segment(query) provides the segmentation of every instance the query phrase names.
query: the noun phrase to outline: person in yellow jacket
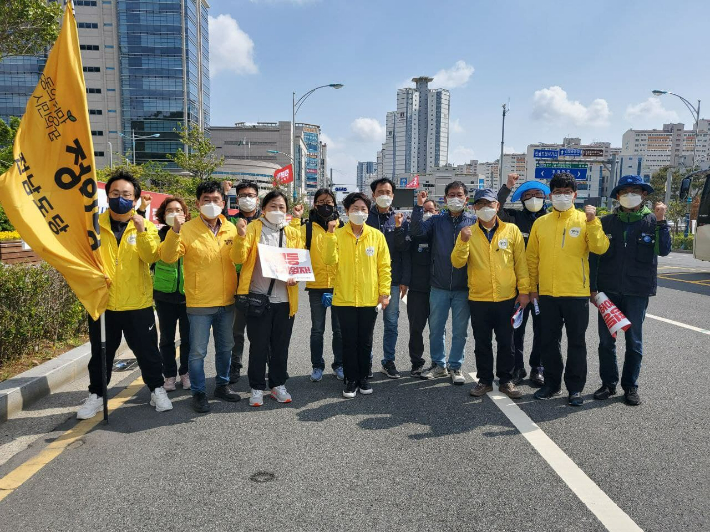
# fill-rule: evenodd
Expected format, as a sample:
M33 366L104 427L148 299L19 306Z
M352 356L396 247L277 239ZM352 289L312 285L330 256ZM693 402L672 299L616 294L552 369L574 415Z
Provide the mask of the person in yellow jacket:
M358 391L362 394L372 394L372 389L367 379L370 368L370 357L372 349L373 333L378 307L385 309L389 303L391 288L391 261L388 245L382 232L365 224L370 212L370 200L363 193L351 193L342 201L350 222L336 230L338 220L328 221L328 234L324 236L325 243L323 260L325 265L337 266L334 284L332 305L341 327L345 386L343 393L344 398L354 398Z
M259 255L258 245L271 246L282 248L302 248L300 230L287 224L286 216L289 206L287 196L279 190L272 190L262 200L262 216L248 225L244 219L238 220L237 230L238 234L230 256L235 264L241 264L237 295L239 304L246 316L247 335L250 343L248 377L251 390L250 406L258 407L263 405L263 396L266 389L266 370L268 362L268 382L272 398L281 403L290 403L293 399L286 389L288 353L295 316L298 306L298 285L292 278L286 282L264 276ZM253 304L255 300L263 303L257 307Z
M495 331L497 350L495 366L501 392L514 399L521 397L523 393L512 383L515 360L512 341L514 330L510 319L518 308L524 309L529 301L529 282L525 251L525 242L517 226L501 221L497 215L500 206L495 192L491 189L478 189L474 196L474 207L478 223L461 229L451 256L452 265L456 268L467 267L471 321L475 343L475 354L478 384L470 390L470 395L480 397L493 390L494 365L492 335Z
M569 404L573 406L580 406L584 403L581 394L586 382L587 358L585 335L588 326L590 287L588 253L604 254L610 245L596 214L596 207L585 205L585 213L574 209L574 200L577 196L577 186L575 178L570 173L562 172L552 178L550 185L553 211L535 220L528 240L527 257L531 291L530 296L533 302L539 298L540 315L543 322L541 344L542 364L545 369L545 385L533 395L538 399L548 399L560 394L563 369ZM563 362L560 344L563 324L566 330L568 345L566 368Z
M157 230L153 224L135 212L135 207L141 195L140 183L126 170L119 170L108 179L105 188L108 199L109 210L99 216L101 243L100 251L106 274L110 280L108 305L105 315L106 337L106 364L107 382L110 382L114 358L123 335L138 361L143 380L152 393L150 403L159 412L172 409L172 405L163 386L162 360L158 347L158 340L152 298L152 279L150 273L150 265L157 260L160 241ZM88 365L90 381L89 395L77 412L77 419L89 419L103 409L101 346L101 331L100 322L89 318L89 331L91 346L91 358Z
M160 259L169 265L183 258L184 288L188 318L190 323L190 350L188 362L192 397L192 408L199 413L208 413L210 409L206 394L204 364L211 330L214 338L216 375L214 396L224 401L235 402L240 400L240 396L229 388L231 356L233 344L233 326L235 311L235 294L237 283L237 273L230 256L237 233L236 227L221 214L224 204L221 184L213 180L200 182L195 193L200 215L186 222L185 215L176 215L173 220L172 229L168 231L160 248Z
M309 250L315 281L306 282L306 289L308 293L311 316L310 349L312 369L310 377L311 382L321 382L325 366L325 361L323 355L325 327L328 307L331 306L334 280L337 268L333 265L325 265L324 260L324 244L329 221L339 220L335 194L329 189L323 187L314 193L313 206L306 221L302 224L299 215L303 213L294 207L293 227L300 227L302 240L305 248ZM331 309L331 320L333 361L331 367L338 380L344 380L344 373L342 365L342 336L337 314ZM339 221L339 226L342 227L343 223Z

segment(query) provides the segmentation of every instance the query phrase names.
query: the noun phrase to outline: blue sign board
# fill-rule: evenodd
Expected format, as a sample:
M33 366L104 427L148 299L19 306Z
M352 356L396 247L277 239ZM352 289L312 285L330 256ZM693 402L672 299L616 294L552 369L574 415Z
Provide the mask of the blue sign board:
M348 192L348 187L344 186L337 186L333 188L335 192Z
M404 178L400 178L399 181L399 187L403 188L407 188L406 187L408 183L408 179L406 177Z
M581 157L582 155L582 150L580 149L563 148L559 150L559 156L574 157Z
M535 168L535 179L551 179L554 175L562 172L566 172L572 174L576 180L585 181L587 180L587 168Z
M554 149L534 149L534 158L547 159L558 159L558 150Z

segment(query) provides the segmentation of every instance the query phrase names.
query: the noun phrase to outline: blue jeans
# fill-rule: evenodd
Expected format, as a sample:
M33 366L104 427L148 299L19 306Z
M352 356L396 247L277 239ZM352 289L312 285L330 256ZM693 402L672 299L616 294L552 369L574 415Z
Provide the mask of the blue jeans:
M214 335L216 375L215 381L217 386L229 384L231 357L231 351L234 345L233 330L235 307L233 306L220 307L215 314L206 315L190 314L188 308L188 315L190 323L190 341L189 370L192 394L205 393L205 384L204 361L206 357L211 328Z
M464 359L470 313L467 290L453 291L443 290L431 287L430 296L430 313L429 317L430 339L430 351L432 363L442 367L446 367L446 347L445 343L446 323L451 309L452 321L452 340L451 349L449 354L448 367L452 369L460 369Z
M383 343L383 349L384 357L382 361L383 366L388 361L395 361L395 353L398 336L399 304L400 298L400 292L399 285L392 285L391 290L389 303L382 313L384 326Z
M649 301L648 297L633 296L605 293L609 298L629 320L632 325L625 333L626 350L621 379L621 387L625 390L637 386L642 358L642 327ZM616 353L616 340L611 335L599 312L598 324L599 336L600 341L598 350L600 363L600 376L603 384L614 388L619 381L619 376Z
M323 357L324 337L327 313L327 308L322 305L322 292L313 290L309 292L309 299L311 315L311 322L310 345L312 367L315 368L325 369L325 362ZM332 368L340 367L343 365L342 356L342 337L339 322L336 314L331 306L332 349L334 357Z

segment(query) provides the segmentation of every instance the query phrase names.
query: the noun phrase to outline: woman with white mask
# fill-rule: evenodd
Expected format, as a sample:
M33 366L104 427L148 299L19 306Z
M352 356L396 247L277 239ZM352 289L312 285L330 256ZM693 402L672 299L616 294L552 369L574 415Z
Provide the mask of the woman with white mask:
M283 248L302 248L300 229L289 226L286 217L289 205L287 196L279 190L272 190L262 199L262 216L247 226L246 220L240 219L237 225L237 237L231 255L234 264L242 264L237 292L237 304L246 315L246 327L250 345L248 375L251 391L250 406L262 406L264 392L267 388L266 369L268 363L268 385L272 398L281 403L290 403L292 399L286 388L288 352L295 315L298 305L298 285L292 278L286 282L264 276L259 257L258 244Z

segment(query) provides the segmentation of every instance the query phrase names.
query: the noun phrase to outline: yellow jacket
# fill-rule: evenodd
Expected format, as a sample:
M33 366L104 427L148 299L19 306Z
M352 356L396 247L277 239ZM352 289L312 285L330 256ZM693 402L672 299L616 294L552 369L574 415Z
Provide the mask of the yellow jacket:
M467 265L469 300L497 302L509 300L517 296L518 292L524 294L529 293L529 281L525 250L525 243L521 233L516 225L500 221L490 243L478 222L471 227L472 234L468 242L464 242L459 235L451 255L452 265L456 268L461 268Z
M160 248L160 259L167 263L173 263L183 256L184 286L187 307L209 307L228 306L234 304L234 298L237 285L237 275L235 267L230 257L234 241L237 235L236 227L220 214L221 226L216 237L199 216L185 223L182 227L179 234L169 230Z
M241 264L237 294L242 295L248 294L254 269L258 255L258 246L263 225L260 218L248 224L244 238L237 235L234 247L231 252L231 258L234 264ZM300 230L288 224L285 228L286 248L302 248ZM299 288L297 284L287 288L289 303L289 317L295 316L298 308L298 296Z
M351 224L347 223L344 227L336 229L334 233L326 233L323 238L325 242L323 260L326 265L338 265L334 283L333 306L376 307L380 295L390 295L391 287L391 262L389 250L383 233L365 224L361 235L358 240L353 233Z
M327 232L319 223L312 223L312 231L310 255L315 281L306 283L306 289L333 289L337 268L335 265L326 265L323 259L324 255L325 237ZM306 247L307 224L302 224L299 218L294 217L290 225L301 230L301 241L304 248Z
M99 247L106 274L111 280L109 288L109 297L107 309L114 311L123 311L134 310L152 307L152 280L150 272L150 265L159 259L158 252L160 244L160 239L156 228L152 222L145 220L145 232L138 233L132 220L129 221L121 239L119 246L111 228L109 211L105 211L99 217L102 245Z
M562 212L554 210L550 213L539 218L533 224L527 247L527 258L531 289L534 293L539 284L539 294L557 297L588 297L590 293L589 272L589 251L601 255L607 251L609 243L598 217L587 223L585 213L572 208Z

